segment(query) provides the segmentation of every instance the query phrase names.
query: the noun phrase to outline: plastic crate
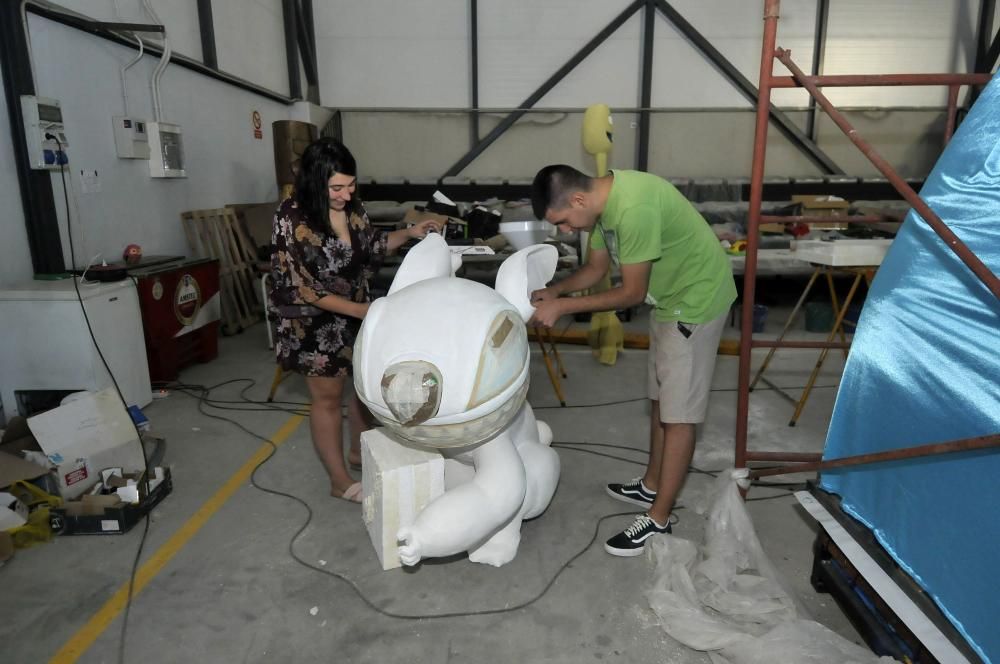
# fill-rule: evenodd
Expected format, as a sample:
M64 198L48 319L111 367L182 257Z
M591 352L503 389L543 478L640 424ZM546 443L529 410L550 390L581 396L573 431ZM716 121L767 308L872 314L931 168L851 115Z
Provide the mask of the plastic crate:
M172 480L169 468L163 468L165 478L137 504L126 503L119 506L105 508L102 514L88 515L71 515L65 506L52 508L49 517L49 522L53 533L64 535L114 535L126 533L168 495L172 492Z

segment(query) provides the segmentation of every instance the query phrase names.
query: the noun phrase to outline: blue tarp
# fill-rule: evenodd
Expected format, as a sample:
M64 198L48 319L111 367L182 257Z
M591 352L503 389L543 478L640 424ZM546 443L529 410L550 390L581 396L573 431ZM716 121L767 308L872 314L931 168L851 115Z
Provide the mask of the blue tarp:
M911 211L877 274L860 319L835 406L823 457L834 458L990 434L1000 433L1000 303L917 214ZM1000 490L1000 449L823 472L822 487L841 496L844 509L867 525L890 554L935 599L942 610L986 661L1000 663L1000 518L997 513ZM1000 81L994 79L977 101L925 183L920 196L994 274L1000 274Z

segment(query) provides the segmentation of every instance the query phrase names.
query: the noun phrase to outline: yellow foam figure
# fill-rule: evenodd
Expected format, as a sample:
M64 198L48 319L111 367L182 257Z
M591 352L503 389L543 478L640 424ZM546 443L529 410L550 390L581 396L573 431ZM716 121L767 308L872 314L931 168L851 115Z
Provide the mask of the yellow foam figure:
M612 147L613 124L609 107L605 104L594 104L585 109L582 128L582 140L584 149L596 159L596 177L603 177L607 172L608 157ZM616 363L618 352L623 348L624 334L622 325L614 311L604 311L592 313L588 340L596 359L603 364L612 365ZM598 284L590 290L594 293L611 289L611 275L609 270ZM590 245L588 237L585 260L589 255Z

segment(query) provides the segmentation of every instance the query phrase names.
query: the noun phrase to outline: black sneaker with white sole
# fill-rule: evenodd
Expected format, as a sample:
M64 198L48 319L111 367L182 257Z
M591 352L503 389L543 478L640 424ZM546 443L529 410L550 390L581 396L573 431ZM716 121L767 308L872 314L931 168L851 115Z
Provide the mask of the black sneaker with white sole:
M641 478L637 478L627 483L612 483L607 485L606 490L608 495L619 500L643 507L647 508L653 504L657 493L649 490L643 483Z
M640 514L632 524L622 532L609 539L605 544L606 551L613 555L626 557L640 555L643 551L647 540L656 534L670 534L672 529L669 523L662 527L656 524L651 517L646 514Z

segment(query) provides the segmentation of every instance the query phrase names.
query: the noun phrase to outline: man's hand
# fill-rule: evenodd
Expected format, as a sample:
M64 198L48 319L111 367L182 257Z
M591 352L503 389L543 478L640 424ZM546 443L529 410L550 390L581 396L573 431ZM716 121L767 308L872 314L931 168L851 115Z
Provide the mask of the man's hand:
M541 289L531 292L530 301L533 305L537 302L554 300L558 298L559 294L553 286Z
M535 309L534 316L529 320L529 325L539 326L547 328L553 327L558 319L566 312L564 306L567 300L563 299L540 299L532 302Z

